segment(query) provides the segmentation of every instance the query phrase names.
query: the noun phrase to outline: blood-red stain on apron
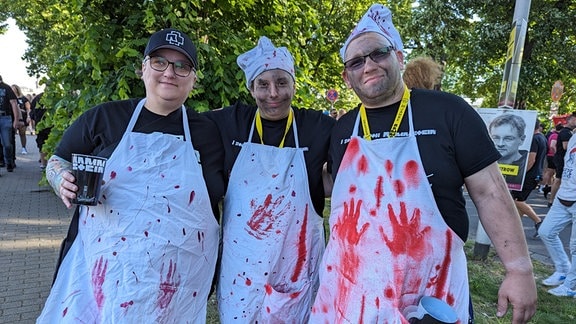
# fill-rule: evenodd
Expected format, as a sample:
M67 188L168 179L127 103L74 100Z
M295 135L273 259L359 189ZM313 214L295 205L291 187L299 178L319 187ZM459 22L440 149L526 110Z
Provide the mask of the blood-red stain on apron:
M461 323L467 322L469 297L466 258L463 251L463 242L446 224L437 207L421 161L411 117L409 117L410 129L409 136L368 141L358 137L359 116L335 180L332 196L330 222L331 235L320 268L320 287L312 309L310 323L408 323L402 311L408 306L417 305L421 296L432 296L442 299L452 306L458 315Z

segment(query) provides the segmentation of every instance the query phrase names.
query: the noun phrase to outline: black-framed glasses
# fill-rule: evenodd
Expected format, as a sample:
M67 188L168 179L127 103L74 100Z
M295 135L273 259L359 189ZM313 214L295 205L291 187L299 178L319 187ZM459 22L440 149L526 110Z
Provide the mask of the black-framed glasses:
M151 56L146 58L150 63L151 68L157 71L162 72L166 70L170 64L173 66L173 70L175 74L181 77L186 77L190 75L195 70L193 66L185 61L180 61L172 62L161 56Z
M366 55L353 58L349 60L344 63L345 69L353 71L358 70L364 67L367 57L370 57L371 60L376 63L380 63L390 56L390 55L394 49L392 46L387 46L382 48L377 49Z

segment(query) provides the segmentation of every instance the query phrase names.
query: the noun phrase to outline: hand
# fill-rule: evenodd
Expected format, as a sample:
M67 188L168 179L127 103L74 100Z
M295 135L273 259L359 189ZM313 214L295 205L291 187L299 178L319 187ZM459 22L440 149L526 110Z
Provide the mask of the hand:
M503 317L507 312L509 302L512 306L512 323L517 324L526 323L532 318L535 313L536 309L537 296L535 280L532 272L520 273L507 273L499 290L498 296L497 317Z
M75 185L75 178L71 172L71 163L63 159L58 156L54 155L48 161L46 169L46 177L55 192L61 199L67 208L71 208L72 206L71 199L75 198L79 187Z

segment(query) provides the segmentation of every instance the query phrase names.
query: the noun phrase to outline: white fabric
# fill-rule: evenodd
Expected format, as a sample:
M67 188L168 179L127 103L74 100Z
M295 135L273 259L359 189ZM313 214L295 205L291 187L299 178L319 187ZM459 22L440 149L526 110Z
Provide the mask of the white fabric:
M295 81L294 59L286 47L275 47L267 37L263 36L259 39L258 45L254 48L238 56L237 63L244 72L246 77L246 85L249 89L253 80L262 73L269 70L278 69L288 72Z
M242 147L233 167L225 200L223 220L223 248L217 293L221 323L303 323L307 321L317 285L318 266L325 242L324 237L323 220L315 211L310 197L303 148L281 148L253 143L248 140ZM297 140L296 120L292 126Z
M380 4L373 4L363 16L351 33L340 50L340 55L343 61L345 61L345 53L348 46L351 41L363 33L372 32L378 33L388 39L395 49L402 51L403 49L403 43L399 33L392 23L392 14L390 9Z
M420 158L411 118L411 109L409 104L410 136L401 138L389 138L367 141L357 136L359 116L336 178L333 190L330 221L331 234L320 268L320 285L309 323L406 323L403 313L408 306L417 305L422 296L432 296L443 300L453 307L462 323L468 323L469 294L466 261L463 249L464 242L446 225L437 207Z
M212 281L217 256L219 228L212 211L208 194L192 143L185 108L181 108L186 141L172 135L157 133L147 134L131 132L145 101L141 101L135 111L124 135L107 163L100 202L97 206L81 206L78 235L62 263L56 280L42 313L36 322L44 323L196 323L205 321L207 298Z

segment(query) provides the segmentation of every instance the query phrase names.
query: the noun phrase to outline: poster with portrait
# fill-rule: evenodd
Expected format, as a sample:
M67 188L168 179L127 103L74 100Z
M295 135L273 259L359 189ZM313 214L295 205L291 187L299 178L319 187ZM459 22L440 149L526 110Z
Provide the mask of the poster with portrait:
M498 161L499 166L508 186L509 190L521 191L528 162L528 158L538 112L529 110L506 109L490 108L478 108L477 110L485 123L496 148L502 156Z

